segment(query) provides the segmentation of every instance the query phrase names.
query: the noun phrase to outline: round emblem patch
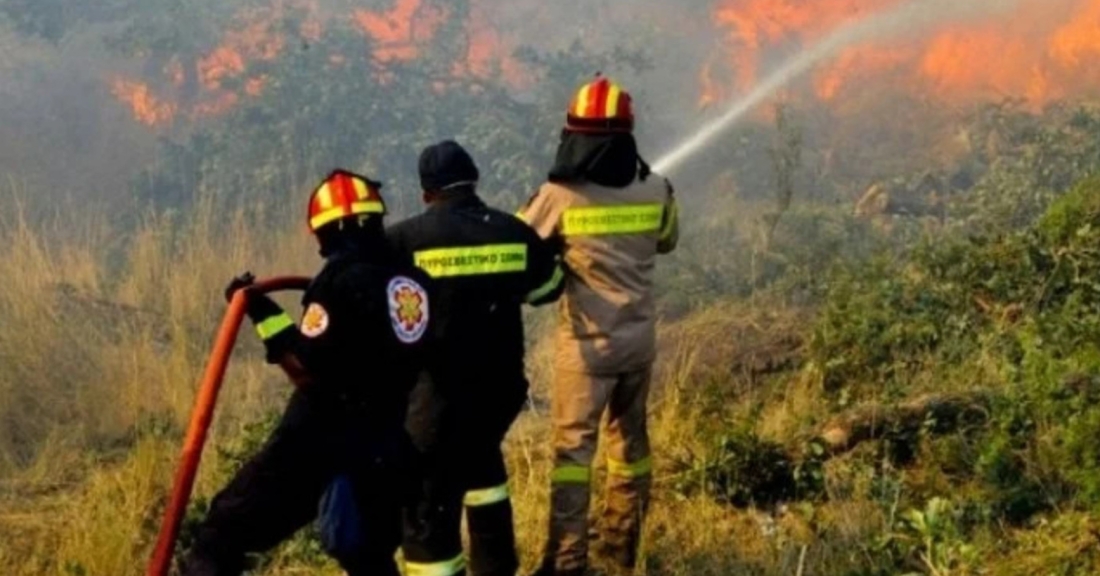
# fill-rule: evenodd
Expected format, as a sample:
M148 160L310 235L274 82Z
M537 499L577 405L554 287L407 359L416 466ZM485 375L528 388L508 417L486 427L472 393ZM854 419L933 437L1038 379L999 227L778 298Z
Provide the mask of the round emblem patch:
M414 343L422 337L427 327L429 318L428 296L424 288L412 279L402 276L396 276L390 280L387 289L389 308L393 328L398 339L405 343Z
M329 317L327 312L319 303L311 302L307 307L301 321L300 330L303 335L311 338L316 337L324 333L329 324Z

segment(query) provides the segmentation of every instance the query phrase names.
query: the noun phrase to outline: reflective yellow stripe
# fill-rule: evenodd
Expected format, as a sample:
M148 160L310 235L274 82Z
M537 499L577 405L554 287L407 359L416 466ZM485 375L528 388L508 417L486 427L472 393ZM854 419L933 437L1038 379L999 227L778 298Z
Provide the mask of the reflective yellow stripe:
M405 576L451 576L460 572L465 568L465 557L461 555L446 561L430 563L405 562L406 571Z
M619 86L612 84L609 87L605 108L605 118L617 118L618 107L621 93L621 90Z
M359 178L353 178L351 179L357 199L361 201L367 200L369 196L369 191L365 182Z
M562 218L562 234L567 235L594 235L654 232L661 229L664 206L660 204L640 204L636 205L608 206L596 206L568 208Z
M464 505L470 507L477 507L490 505L505 501L509 499L509 489L506 483L501 485L483 489L473 490L466 492L464 499Z
M552 292L560 285L564 278L564 273L560 265L555 265L553 274L549 280L541 286L528 294L526 298L526 302L534 302L546 296Z
M667 218L664 223L660 233L660 240L665 241L671 238L677 226L678 214L678 204L673 200L668 207Z
M414 254L415 264L434 278L517 272L525 271L527 267L527 246L523 244L498 244L485 246L471 247L441 248L419 251Z
M591 84L588 84L582 87L577 96L575 106L573 113L576 116L583 117L586 110L589 99L589 95L591 88Z
M284 330L295 325L289 315L285 313L281 313L270 317L258 323L255 327L258 334L262 340L270 339Z
M356 202L352 203L350 213L346 212L342 206L329 209L311 218L310 223L311 227L315 229L330 222L347 216L373 213L380 214L384 214L384 208L382 203L377 201L368 201L366 202Z
M590 480L590 471L588 467L575 465L560 466L554 469L551 474L551 483L578 484L587 484Z
M327 210L333 207L332 190L330 185L326 181L320 188L317 193L318 202L323 210Z
M627 463L608 458L608 473L618 476L629 478L635 478L649 475L652 471L652 458L648 456L632 463Z

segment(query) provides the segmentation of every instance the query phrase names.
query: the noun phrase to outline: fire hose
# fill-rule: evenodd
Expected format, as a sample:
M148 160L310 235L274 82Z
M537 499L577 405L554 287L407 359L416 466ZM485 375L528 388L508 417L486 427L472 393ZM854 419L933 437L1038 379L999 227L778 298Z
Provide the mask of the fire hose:
M273 292L306 289L310 281L307 277L286 276L264 279L234 293L221 323L197 394L173 487L165 512L156 544L148 566L147 576L166 576L170 566L182 520L191 494L196 474L218 396L239 329L246 314L248 293L264 294Z

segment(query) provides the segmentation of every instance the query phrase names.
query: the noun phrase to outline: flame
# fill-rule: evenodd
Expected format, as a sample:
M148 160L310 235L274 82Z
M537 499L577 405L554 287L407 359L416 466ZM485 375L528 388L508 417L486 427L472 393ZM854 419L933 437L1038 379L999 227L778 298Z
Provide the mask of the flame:
M139 121L155 126L173 123L180 115L193 120L225 113L245 99L261 96L270 79L248 72L254 63L275 60L297 40L309 43L322 41L327 23L335 18L350 18L371 41L371 58L378 65L373 79L383 84L395 80L390 64L436 57L426 50L444 25L458 24L464 33L465 47L455 58L450 73L453 77L436 79L431 89L441 94L459 85L479 89L478 83L469 81L502 78L506 85L515 88L527 88L533 80L528 70L511 53L525 40L493 20L499 6L488 0L472 0L464 22L449 21L457 16L448 3L437 0L397 0L386 10L358 8L342 14L328 14L321 11L319 0L268 0L264 5L238 11L217 45L188 61L175 56L164 66L160 85L152 79L119 81L116 97L128 104ZM356 55L334 52L329 57L330 65L339 66ZM295 29L287 29L285 21L305 14ZM152 86L158 86L165 94L154 97Z
M166 102L153 94L148 84L118 78L112 81L112 93L115 97L129 105L133 112L135 119L145 124L152 126L169 121L173 118L176 112L176 105L170 102Z
M182 113L193 119L222 114L237 105L242 97L255 97L261 95L268 80L263 76L247 76L250 63L274 60L287 46L289 38L280 27L292 9L306 14L297 31L303 41L315 41L321 38L323 31L317 0L271 0L267 6L240 10L217 45L189 62L182 61L178 56L170 59L163 69L164 78L174 91L183 91L190 71L202 91L197 100L182 106L178 96L155 96L147 81L117 79L112 82L114 97L129 105L138 121L152 126L169 125Z
M224 36L222 44L197 62L198 75L203 86L210 90L220 89L226 79L235 78L246 71L248 63L254 61L269 61L277 57L286 45L286 37L276 31L275 27L281 18L285 7L283 3L276 2L273 9L243 11L238 14L238 19L246 24L241 28L228 31Z
M376 61L383 64L394 61L410 61L427 56L422 50L452 15L446 8L421 0L398 0L388 11L353 10L352 17L361 30L373 41L372 54ZM524 66L511 56L511 51L521 43L514 33L508 33L493 25L490 16L494 7L489 1L475 1L470 4L469 14L462 24L466 43L464 58L457 59L451 71L456 78L489 78L499 70L505 82L511 87L523 87L529 85L531 79ZM446 84L438 84L434 88L438 93L446 90ZM386 81L388 76L384 71L377 76L380 81Z
M530 86L535 81L526 67L513 56L512 51L523 42L514 31L506 32L502 27L494 25L491 16L496 6L486 2L473 2L471 6L470 13L466 23L467 37L467 46L465 62L461 63L455 74L468 75L479 78L489 78L499 70L503 82L510 87L522 89Z
M379 12L362 9L353 10L352 16L363 32L375 42L373 57L380 62L387 62L395 60L405 61L415 59L420 53L422 42L430 39L447 17L442 10L418 0L398 0L389 11Z
M1060 3L1043 0L1023 0L1004 19L946 23L917 40L879 40L851 47L817 70L812 80L814 97L831 102L874 81L881 81L951 103L966 103L986 98L1022 97L1035 109L1059 99L1095 94L1100 52L1100 0L1068 0ZM761 79L761 74L798 49L810 45L844 23L899 4L902 0L718 0L712 16L723 38L718 50L725 66L706 65L702 72L700 104L746 91ZM731 82L721 83L714 79L720 67L733 76Z

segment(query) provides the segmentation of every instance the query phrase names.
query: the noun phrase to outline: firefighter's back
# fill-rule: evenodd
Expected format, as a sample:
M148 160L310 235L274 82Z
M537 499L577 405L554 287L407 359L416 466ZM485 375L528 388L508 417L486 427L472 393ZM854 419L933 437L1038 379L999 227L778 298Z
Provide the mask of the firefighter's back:
M368 262L350 255L330 258L301 298L305 311L302 322L303 336L314 336L316 353L329 360L315 363L321 392L351 399L370 399L369 408L376 426L386 425L399 430L404 404L423 363L421 357L430 341L424 337L429 327L428 289L431 281L418 269L398 263ZM332 314L342 315L344 329L333 337L324 338ZM330 310L316 306L317 301L325 301Z
M669 190L665 179L652 175L624 188L611 188L589 183L574 185L546 183L539 194L545 209L552 212L564 245L563 261L568 271L561 306L562 321L558 333L558 365L566 369L590 372L619 372L637 369L650 363L655 355L655 308L653 290L653 271L662 240L671 234L666 216Z
M398 251L409 255L412 261L432 278L433 318L432 326L434 346L441 373L485 375L489 381L507 377L522 380L524 347L521 307L530 289L533 268L546 268L547 255L538 253L541 240L521 221L509 214L488 207L475 196L470 195L433 205L424 213L391 227L387 234Z

